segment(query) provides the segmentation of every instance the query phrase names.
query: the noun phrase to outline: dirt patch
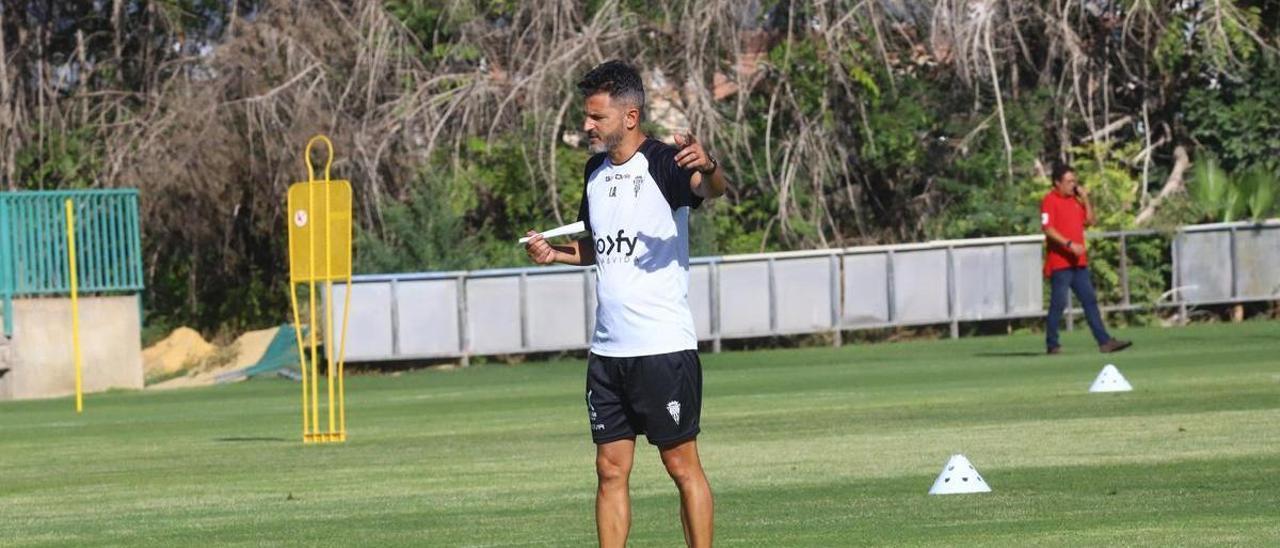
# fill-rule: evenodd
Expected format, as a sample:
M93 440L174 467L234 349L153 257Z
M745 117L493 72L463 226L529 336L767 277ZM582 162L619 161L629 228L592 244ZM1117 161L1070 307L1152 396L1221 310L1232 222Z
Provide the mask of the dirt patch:
M179 327L163 340L144 350L142 354L145 375L149 378L169 376L193 366L213 353L216 347L208 342L195 330L185 327Z
M278 331L279 326L266 329L247 332L238 337L233 344L237 349L237 355L231 369L242 369L256 364L262 357Z
M209 346L213 349L199 359L187 362L183 367L187 374L162 381L147 387L157 389L165 389L213 385L225 374L254 365L261 359L279 328L272 328L244 333L229 345L221 347Z

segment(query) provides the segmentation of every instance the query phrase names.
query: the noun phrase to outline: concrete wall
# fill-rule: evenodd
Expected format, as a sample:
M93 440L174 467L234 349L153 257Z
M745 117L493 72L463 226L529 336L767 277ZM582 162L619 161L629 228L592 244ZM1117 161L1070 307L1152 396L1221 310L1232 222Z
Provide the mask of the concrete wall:
M74 367L71 332L72 322L70 298L14 299L14 329L12 338L8 341L7 364L0 365L11 370L0 379L0 400L58 397L74 394ZM86 297L79 299L84 393L90 393L115 388L142 389L144 382L141 354L140 314L137 296Z

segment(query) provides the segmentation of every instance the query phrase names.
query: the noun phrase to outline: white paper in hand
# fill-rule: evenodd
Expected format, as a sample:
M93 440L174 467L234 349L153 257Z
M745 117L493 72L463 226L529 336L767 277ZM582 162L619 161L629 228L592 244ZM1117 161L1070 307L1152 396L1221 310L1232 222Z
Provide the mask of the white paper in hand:
M577 234L585 231L585 224L582 220L571 224L566 225L541 233L542 237L547 239L560 236L568 236ZM523 237L519 239L519 244L526 244L530 239L530 237Z

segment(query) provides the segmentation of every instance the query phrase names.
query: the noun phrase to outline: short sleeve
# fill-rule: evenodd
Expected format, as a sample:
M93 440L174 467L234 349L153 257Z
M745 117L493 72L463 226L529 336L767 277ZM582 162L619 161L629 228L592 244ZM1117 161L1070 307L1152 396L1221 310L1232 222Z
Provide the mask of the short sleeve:
M584 186L577 220L584 223L586 231L589 233L591 232L591 226L589 210L589 204L587 188Z
M1044 199L1041 204L1041 224L1042 228L1051 226L1051 207L1048 199Z
M650 167L651 174L668 202L672 210L684 207L698 208L704 199L694 194L690 186L693 172L680 167L675 160L678 149L663 145L655 155L658 165Z
M591 176L599 167L603 162L605 158L605 154L598 154L588 160L584 169L582 196L577 220L583 222L588 233L592 232L589 207L589 187Z

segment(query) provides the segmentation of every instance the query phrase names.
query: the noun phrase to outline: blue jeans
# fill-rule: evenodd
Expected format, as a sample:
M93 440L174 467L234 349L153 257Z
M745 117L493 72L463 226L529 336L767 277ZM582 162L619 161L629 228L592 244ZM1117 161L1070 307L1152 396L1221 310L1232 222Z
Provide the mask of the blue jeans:
M1059 347L1059 325L1061 317L1068 303L1068 289L1073 290L1080 303L1093 336L1099 345L1104 344L1112 339L1104 327L1095 292L1090 279L1090 270L1086 267L1074 267L1053 271L1050 276L1051 286L1050 308L1047 319L1046 342L1048 348Z

